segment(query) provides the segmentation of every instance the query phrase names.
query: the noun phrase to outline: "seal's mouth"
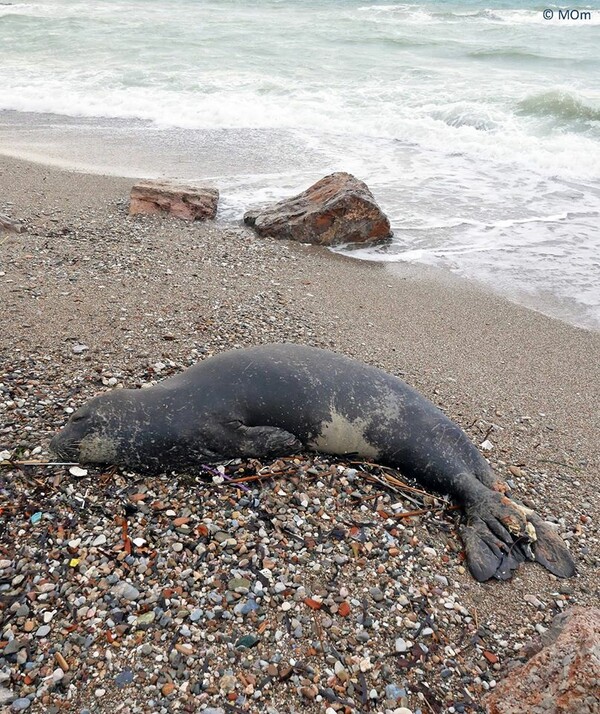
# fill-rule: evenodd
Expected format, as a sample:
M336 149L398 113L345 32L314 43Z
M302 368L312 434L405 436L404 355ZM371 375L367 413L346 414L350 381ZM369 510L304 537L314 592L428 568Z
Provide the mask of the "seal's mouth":
M54 454L61 460L69 461L72 460L78 460L79 454L79 443L71 440L69 441L65 441L61 431L52 438L49 447L50 451Z

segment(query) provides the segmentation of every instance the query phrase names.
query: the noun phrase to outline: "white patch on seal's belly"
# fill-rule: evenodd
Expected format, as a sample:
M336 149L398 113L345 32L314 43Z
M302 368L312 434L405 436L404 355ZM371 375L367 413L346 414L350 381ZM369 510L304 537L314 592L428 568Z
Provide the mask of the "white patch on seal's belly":
M365 433L368 421L361 419L350 421L342 414L332 411L331 420L322 422L318 436L308 443L309 448L322 452L339 455L350 453L356 453L363 457L375 459L379 457L380 451L366 440Z

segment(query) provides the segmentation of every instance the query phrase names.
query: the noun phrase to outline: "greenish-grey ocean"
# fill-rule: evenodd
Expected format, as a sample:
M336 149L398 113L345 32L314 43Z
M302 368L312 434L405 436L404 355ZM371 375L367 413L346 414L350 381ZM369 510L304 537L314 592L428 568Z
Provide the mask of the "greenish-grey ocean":
M600 2L566 5L486 0L434 0L402 3L349 0L42 0L0 4L0 150L68 165L126 174L214 180L222 190L222 219L238 219L248 205L285 196L333 170L347 170L366 180L392 221L396 239L390 247L352 252L355 257L391 261L414 261L439 266L484 283L514 299L587 327L600 330Z

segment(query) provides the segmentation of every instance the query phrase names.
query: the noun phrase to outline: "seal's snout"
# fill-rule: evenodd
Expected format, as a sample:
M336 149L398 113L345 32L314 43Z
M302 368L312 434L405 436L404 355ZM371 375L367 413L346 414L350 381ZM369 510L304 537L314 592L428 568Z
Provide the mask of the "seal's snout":
M70 440L65 432L68 430L68 425L57 433L52 439L49 446L51 452L55 454L60 460L78 460L78 453L74 443Z
M50 443L50 450L62 460L67 461L80 461L80 447L82 440L89 431L91 426L89 415L89 410L85 405L71 415L64 427L53 437Z

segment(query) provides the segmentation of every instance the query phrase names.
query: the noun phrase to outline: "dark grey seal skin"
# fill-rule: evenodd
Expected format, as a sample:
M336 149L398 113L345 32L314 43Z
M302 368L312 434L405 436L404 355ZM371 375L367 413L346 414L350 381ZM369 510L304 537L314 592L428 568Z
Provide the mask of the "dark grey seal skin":
M478 580L509 578L520 561L534 558L557 576L568 577L576 572L569 552L552 527L529 509L506 498L489 465L464 432L427 399L401 380L376 368L326 350L292 344L273 344L226 352L206 360L147 389L120 389L98 396L77 410L51 443L51 448L62 460L114 465L145 472L185 469L232 458L275 457L306 449L337 455L353 454L398 469L402 474L435 491L451 495L464 509L467 523L461 529L470 570Z

